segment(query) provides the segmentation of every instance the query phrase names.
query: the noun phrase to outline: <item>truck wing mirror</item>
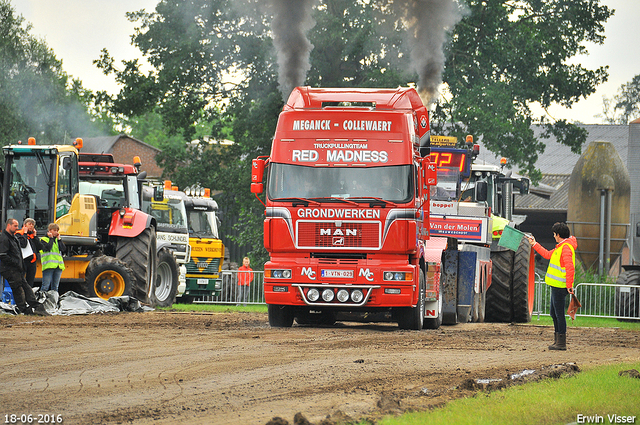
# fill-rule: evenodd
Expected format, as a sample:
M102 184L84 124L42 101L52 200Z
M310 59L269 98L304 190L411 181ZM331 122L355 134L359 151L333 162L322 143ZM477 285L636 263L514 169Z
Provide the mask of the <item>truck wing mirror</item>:
M437 175L437 168L435 163L431 163L431 156L426 156L428 157L424 157L422 162L424 171L423 178L423 184L430 186L436 185L438 180Z
M477 181L475 184L475 200L478 202L482 202L487 201L488 197L488 183L484 181Z
M264 189L263 184L263 177L266 160L258 158L253 160L252 161L251 191L252 193L257 194L262 193Z
M71 158L67 156L66 156L62 158L62 168L65 170L70 170L72 165L71 162Z

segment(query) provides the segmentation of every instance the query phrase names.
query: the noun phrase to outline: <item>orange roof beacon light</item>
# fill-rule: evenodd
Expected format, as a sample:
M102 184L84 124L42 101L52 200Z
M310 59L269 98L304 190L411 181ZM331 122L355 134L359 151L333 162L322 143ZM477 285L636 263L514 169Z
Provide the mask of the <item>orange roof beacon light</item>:
M36 145L36 139L33 137L29 137L28 140L28 145Z
M171 190L176 191L178 191L178 187L177 185L173 185L172 187L171 185Z
M466 140L465 142L468 147L472 147L473 145L473 137L472 135L468 135L466 136Z
M81 138L76 138L76 139L73 143L74 147L79 150L82 149L83 145L83 139Z
M171 190L172 186L172 182L169 180L165 180L164 183L164 189L167 190Z
M502 166L506 165L507 161L507 158L505 157L501 157L500 162L500 163Z
M133 165L136 167L140 167L142 164L139 156L134 156L133 161Z
M209 198L211 196L211 192L210 194L211 191L210 188L205 188L205 197Z

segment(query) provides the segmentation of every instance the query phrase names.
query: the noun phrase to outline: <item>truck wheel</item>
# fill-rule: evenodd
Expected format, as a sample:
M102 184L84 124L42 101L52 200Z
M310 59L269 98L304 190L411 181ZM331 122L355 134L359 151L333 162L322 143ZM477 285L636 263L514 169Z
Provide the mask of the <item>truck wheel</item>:
M634 285L639 287L637 288L615 288L615 307L614 311L615 315L619 317L618 320L623 322L628 321L638 322L635 320L624 319L624 317L632 318L636 318L640 317L640 270L628 270L620 274L617 280L616 284L621 285Z
M291 327L293 323L294 317L293 310L288 306L274 305L268 304L268 313L269 323L271 327Z
M93 258L90 262L85 272L86 294L90 297L98 297L107 300L112 297L132 295L132 288L134 279L132 270L128 267L126 263L114 257L106 256L103 255Z
M512 321L518 323L525 323L530 322L533 309L535 290L535 273L534 254L530 244L523 238L517 251L514 256L512 286Z
M399 311L398 324L399 328L402 329L419 330L423 329L425 312L426 282L424 273L422 269L420 269L419 280L419 287L418 302L416 307L411 307L403 308Z
M122 237L118 238L116 250L116 257L126 262L132 270L135 280L134 286L132 291L134 296L143 303L150 303L149 295L151 292L151 288L155 283L157 274L156 235L155 227L144 230L141 234L134 238L126 238Z
M159 251L157 263L157 276L155 284L151 294L152 306L170 307L175 301L178 285L178 266L172 253L168 249L164 248Z
M486 302L485 321L490 322L511 322L511 279L513 267L513 260L514 256L513 251L507 250L503 251L491 251L492 271L492 275L491 284L487 290L486 295Z

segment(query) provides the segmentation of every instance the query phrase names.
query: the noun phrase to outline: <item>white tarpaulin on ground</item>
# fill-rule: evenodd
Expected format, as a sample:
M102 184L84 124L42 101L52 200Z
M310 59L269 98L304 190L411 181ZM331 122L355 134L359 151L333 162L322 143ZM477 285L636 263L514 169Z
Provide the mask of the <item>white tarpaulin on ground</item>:
M53 291L49 291L37 298L43 305L46 311L51 315L71 315L116 312L140 312L153 311L151 307L142 306L139 300L129 296L113 297L108 300L104 300L100 298L89 298L71 291L65 293L59 297L57 292ZM16 310L15 305L0 303L0 313L11 314L16 314Z

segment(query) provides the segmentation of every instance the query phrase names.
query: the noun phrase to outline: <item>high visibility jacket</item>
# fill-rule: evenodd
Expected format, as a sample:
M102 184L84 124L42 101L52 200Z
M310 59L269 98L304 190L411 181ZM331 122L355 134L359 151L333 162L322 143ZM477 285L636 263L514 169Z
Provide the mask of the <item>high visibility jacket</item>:
M575 266L575 250L571 244L566 242L563 242L554 250L551 256L550 261L545 278L545 283L550 286L562 288L573 287L572 282L567 285L567 272L566 267L562 267L561 262L562 253L565 246L569 248L571 253L571 264Z
M48 237L42 237L41 239L46 249L50 245L51 247L49 251L42 251L41 258L42 270L57 268L64 270L65 268L63 258L60 252L59 239L55 239L50 242Z
M550 264L544 281L549 285L562 288L565 287L569 288L573 287L575 268L575 250L577 247L577 240L573 235L568 238L560 241L552 251L548 251L538 243L533 246L534 250L543 257L550 260ZM557 257L553 260L551 260L554 254ZM559 279L552 278L557 276ZM552 263L554 266L552 269Z

